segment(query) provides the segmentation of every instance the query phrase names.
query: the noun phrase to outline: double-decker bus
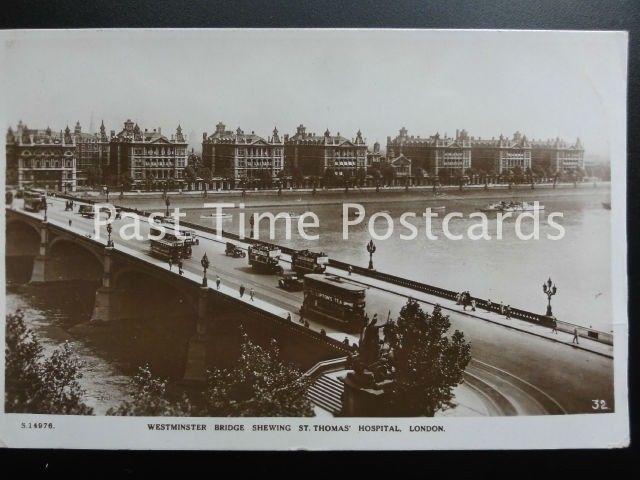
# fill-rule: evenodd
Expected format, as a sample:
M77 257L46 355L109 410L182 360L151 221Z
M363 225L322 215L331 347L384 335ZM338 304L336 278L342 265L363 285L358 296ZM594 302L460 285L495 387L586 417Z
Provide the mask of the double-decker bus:
M304 300L300 311L302 315L308 315L338 326L350 333L360 332L365 324L365 299L366 287L354 283L336 276L324 274L306 274L304 278Z
M292 269L299 275L303 275L311 273L322 273L324 272L329 261L329 259L327 255L323 253L318 253L307 250L300 250L291 254L291 261Z
M279 248L275 246L260 244L255 245L250 245L248 248L248 262L254 269L264 271L271 273L278 273L282 271L282 268L279 263L281 252Z
M24 201L24 210L34 212L38 212L43 209L45 205L46 199L45 195L38 192L29 191L24 193L23 197Z
M190 246L199 244L199 239L195 235L195 231L184 227L177 227L174 224L162 222L162 227L165 231L162 238L171 241L182 241L186 245ZM162 231L159 225L151 225L150 234L157 237L162 235Z
M159 240L151 240L150 244L151 246L151 253L153 256L167 260L172 259L170 260L187 259L192 257L192 249L190 245L187 245L182 241L171 240L165 239Z

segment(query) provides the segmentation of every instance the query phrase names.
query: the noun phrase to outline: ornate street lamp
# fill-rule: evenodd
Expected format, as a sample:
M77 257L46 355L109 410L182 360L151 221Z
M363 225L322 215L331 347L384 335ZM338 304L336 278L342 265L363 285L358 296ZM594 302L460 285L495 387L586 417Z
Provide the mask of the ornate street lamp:
M107 235L108 233L107 247L113 247L114 245L113 241L111 237L113 228L111 224L110 223L106 225Z
M45 195L43 199L44 205L44 221L47 222L47 213L48 207L47 196L45 192Z
M373 253L375 253L376 249L376 247L373 241L374 240L370 240L367 245L366 247L370 257L369 262L368 268L372 270L374 269L372 257Z
M205 253L201 260L201 264L203 268L203 277L202 284L203 288L208 286L206 272L210 265L210 263L206 253Z
M547 282L542 285L543 292L547 295L548 300L548 304L546 314L548 316L552 316L551 297L557 293L557 289L555 285L549 277Z
M106 187L106 201L108 204L109 200L109 189L110 188Z

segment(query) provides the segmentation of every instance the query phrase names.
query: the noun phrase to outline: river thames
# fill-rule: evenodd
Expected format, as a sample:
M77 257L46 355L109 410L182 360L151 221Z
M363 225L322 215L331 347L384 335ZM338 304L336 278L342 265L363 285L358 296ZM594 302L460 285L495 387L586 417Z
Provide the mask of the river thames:
M363 201L366 216L363 222L349 228L349 240L343 240L342 202L311 204L309 196L303 196L287 204L258 207L247 204L243 210L247 219L254 213L270 213L288 212L298 215L310 210L318 214L320 228L309 232L319 234L318 240L306 240L299 235L293 219L292 237L287 241L284 220L277 220L274 242L297 249L306 248L327 253L329 257L366 267L369 257L365 246L371 237L367 224L370 214L383 211L389 214L396 225L392 236L386 240L375 240L374 267L381 271L456 291L469 290L472 295L539 313L545 313L547 300L542 291L542 283L551 277L559 289L552 301L554 313L558 319L607 332L611 332L611 212L603 208L602 201L608 201L609 189L601 188L588 191L546 191L540 202L546 207L540 216L540 239L523 241L517 237L513 218L504 220L502 241L496 239L496 214L488 214L490 240L471 240L465 234L461 240L452 240L445 237L442 230L442 218L446 213L459 212L465 217L452 219L449 226L452 233L461 234L479 221L468 215L481 209L489 203L503 199L505 195L460 198L432 197L402 201ZM404 212L415 212L418 218L411 220L419 229L417 239L409 241L400 239L400 235L410 233L401 227L399 219ZM432 231L438 240L429 240L424 231L424 220L421 216L425 208L446 207L446 211L438 211L439 217L432 220ZM185 210L187 221L214 227L213 219L205 218L213 209L191 208ZM566 232L561 240L553 240L546 238L559 232L545 220L551 212L561 212L563 217L554 219ZM238 233L238 208L227 210L233 217L223 221L223 230ZM268 220L260 222L260 238L269 242ZM378 234L384 233L387 223L383 218L375 222ZM524 221L523 232L530 233L530 221ZM174 197L172 207L181 205ZM531 192L527 192L526 199L531 202ZM250 231L247 220L246 235ZM345 201L357 203L357 199Z

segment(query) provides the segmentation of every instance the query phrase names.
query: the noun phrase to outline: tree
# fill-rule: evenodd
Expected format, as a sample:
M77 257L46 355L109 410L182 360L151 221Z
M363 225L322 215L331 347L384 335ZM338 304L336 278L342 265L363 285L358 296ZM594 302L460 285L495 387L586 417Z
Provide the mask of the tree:
M402 309L397 322L391 322L384 328L385 340L391 353L390 358L394 373L392 385L389 390L389 416L433 416L436 412L453 406L453 388L462 382L464 371L470 360L470 345L465 341L463 333L457 330L451 336L447 335L450 325L448 316L443 315L440 307L436 305L431 316L424 312L416 301L410 299Z
M131 384L133 392L131 401L126 401L122 403L117 407L112 408L107 411L107 415L122 416L189 416L196 415L195 408L184 394L178 401L170 398L167 392L167 380L154 376L151 372L148 365L141 367L131 381Z
M238 362L233 368L212 370L209 375L206 397L206 414L210 416L289 416L294 417L313 416L313 409L305 394L310 385L310 378L302 376L301 372L292 366L280 360L279 350L274 339L267 349L251 342L245 334Z
M390 185L395 177L396 177L396 173L394 168L392 165L388 164L389 165L384 166L381 173L387 185Z
M186 182L189 183L194 183L196 179L196 172L193 166L189 165L184 169L184 171L183 176Z
M91 415L94 411L82 401L84 392L78 381L82 376L80 371L82 364L72 353L70 345L66 343L60 348L56 349L50 357L45 358L42 347L32 330L26 326L22 312L18 310L15 314L7 314L6 319L6 362L5 411L15 413L63 414L76 415Z
M118 183L122 185L123 186L125 190L130 190L133 182L131 175L129 171L126 171L121 174L120 174Z
M87 170L87 185L94 186L102 184L102 172L100 166L90 166Z
M336 175L335 171L331 168L326 168L323 177L324 184L326 187L330 187L334 185L336 179Z

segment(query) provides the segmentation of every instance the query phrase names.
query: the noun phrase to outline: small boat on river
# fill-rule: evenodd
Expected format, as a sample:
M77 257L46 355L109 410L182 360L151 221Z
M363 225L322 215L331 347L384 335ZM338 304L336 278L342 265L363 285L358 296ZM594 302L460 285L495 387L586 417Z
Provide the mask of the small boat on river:
M502 201L487 205L484 209L480 210L483 212L512 212L535 211L539 211L545 209L544 205L526 202L510 202Z

